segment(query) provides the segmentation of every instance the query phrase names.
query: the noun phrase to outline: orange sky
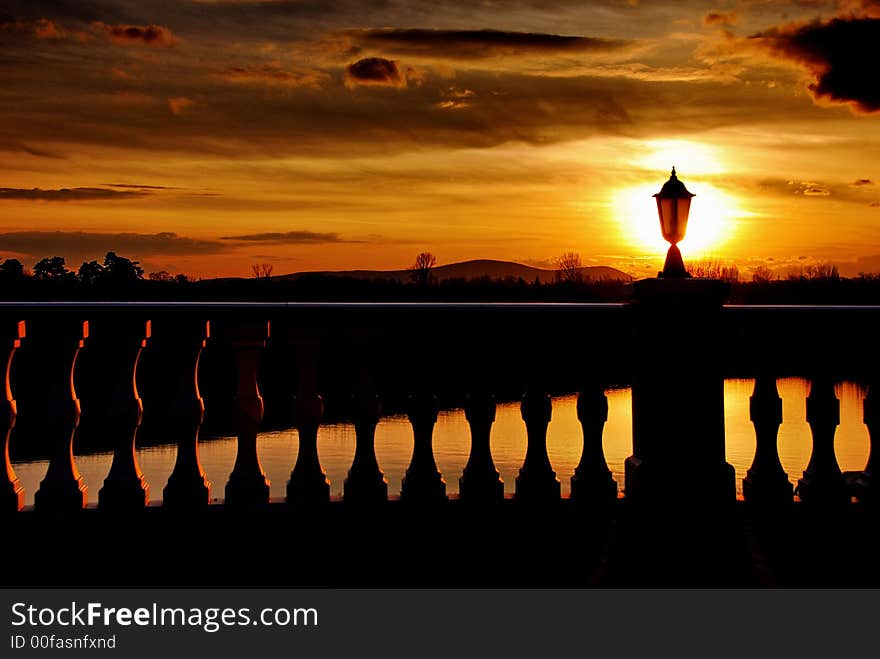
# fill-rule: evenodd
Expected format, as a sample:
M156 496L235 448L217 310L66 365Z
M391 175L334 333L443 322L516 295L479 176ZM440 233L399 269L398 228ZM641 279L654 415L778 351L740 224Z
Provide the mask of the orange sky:
M690 235L681 245L685 259L711 258L737 263L744 274L761 264L781 272L819 261L834 261L845 275L880 270L880 86L875 70L880 52L880 3L822 0L695 2L656 0L453 2L168 1L160 4L128 0L64 3L45 0L6 0L0 21L0 255L32 264L41 257L62 254L73 269L111 249L142 261L147 271L165 270L199 276L248 275L253 262L272 262L276 273L302 270L407 267L419 251L432 250L442 264L476 257L505 259L549 267L561 252L578 251L586 264L612 265L638 276L655 273L665 252L651 200L674 164L694 197Z

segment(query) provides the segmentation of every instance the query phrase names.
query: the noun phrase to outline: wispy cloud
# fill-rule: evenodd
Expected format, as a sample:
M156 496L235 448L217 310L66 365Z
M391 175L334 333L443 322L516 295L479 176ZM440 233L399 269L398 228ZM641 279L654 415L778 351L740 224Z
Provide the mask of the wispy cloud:
M34 188L30 189L16 188L0 188L0 200L23 200L56 201L60 202L69 201L98 201L124 199L144 196L148 193L138 185L138 190L120 190L90 187L65 188L57 189L46 189Z
M380 49L397 55L422 56L454 60L477 60L502 56L605 53L626 50L634 46L634 42L626 40L578 36L566 36L553 34L491 30L395 29L397 28L347 30L341 33L362 48Z
M229 249L228 245L219 241L190 238L171 232L164 232L149 234L128 232L110 233L75 231L20 231L0 233L0 250L27 255L37 258L55 255L60 255L71 258L93 258L112 250L137 257L145 257L157 255L200 255L221 253Z
M272 65L263 65L261 66L247 67L241 66L228 68L218 73L219 76L228 81L245 83L250 82L257 82L296 87L319 88L330 80L330 74L316 69L285 69Z
M271 232L229 236L223 236L221 240L254 243L297 244L355 243L364 241L344 239L339 233L331 232L324 233L300 230L299 231L277 232Z

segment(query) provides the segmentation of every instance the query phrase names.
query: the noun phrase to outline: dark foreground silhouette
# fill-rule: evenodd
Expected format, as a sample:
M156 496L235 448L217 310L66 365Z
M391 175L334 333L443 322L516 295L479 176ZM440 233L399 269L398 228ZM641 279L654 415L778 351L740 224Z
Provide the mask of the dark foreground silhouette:
M319 514L295 513L282 503L242 515L217 506L195 516L176 516L160 508L149 508L139 515L112 518L93 508L67 519L52 519L27 511L4 523L7 541L2 545L7 587L64 586L89 587L214 587L237 586L258 587L587 586L880 586L880 520L865 507L854 506L847 514L828 517L809 513L795 504L790 511L771 517L754 517L741 501L728 515L710 514L688 502L677 502L681 509L643 515L619 498L608 513L579 510L569 499L542 511L526 509L509 499L493 510L472 510L456 499L434 512L412 511L398 500L371 511L334 501Z

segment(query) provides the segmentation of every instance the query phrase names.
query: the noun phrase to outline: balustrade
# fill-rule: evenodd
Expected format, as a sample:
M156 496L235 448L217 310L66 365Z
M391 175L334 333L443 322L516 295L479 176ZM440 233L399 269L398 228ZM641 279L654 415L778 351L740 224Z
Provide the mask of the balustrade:
M311 508L330 502L330 484L320 463L317 444L318 429L324 410L322 397L317 393L317 371L320 341L305 334L299 334L292 328L286 327L285 339L289 350L293 351L297 378L296 392L293 399L293 424L297 431L299 441L296 462L287 485L287 502L295 506Z
M73 512L85 507L87 490L73 457L74 439L86 429L111 441L114 458L96 502L102 510L128 513L143 509L149 501L149 488L138 465L135 443L143 420L176 441L175 465L163 490L163 505L170 510L203 510L211 503L211 485L199 461L199 433L206 410L199 388L199 363L208 339L225 349L236 377L229 401L237 442L235 462L225 489L225 505L236 510L268 505L270 489L257 452L257 436L265 411L258 378L270 327L257 306L241 318L225 309L161 307L130 310L117 307L6 308L0 318L0 358L5 362L5 400L0 407L0 428L4 441L5 476L0 484L0 509L13 513L23 508L24 494L8 455L19 426L26 424L51 447L47 472L34 496L34 510L56 514ZM376 332L299 323L296 316L272 315L274 341L290 355L290 378L295 377L292 420L299 437L299 448L287 487L287 503L297 509L317 508L331 501L330 486L318 455L318 430L324 418L324 400L319 392L322 351L340 349L353 379L349 411L356 437L354 457L343 486L344 501L361 506L382 506L388 499L388 485L376 455L376 429L383 411L377 388ZM841 412L830 371L821 367L812 379L805 410L813 441L812 455L796 490L804 507L838 510L849 502L851 492L867 503L875 500L880 422L880 385L873 381L864 402L863 418L872 446L865 468L847 480L837 462L833 443ZM743 481L743 498L756 509L778 511L793 502L792 486L781 464L777 443L783 408L772 366L760 367L748 408L756 439L755 457ZM492 379L484 375L488 358L471 367L471 393L463 402L471 437L470 451L459 481L459 499L471 508L497 504L505 500L504 483L492 457L491 437L496 410ZM560 484L547 453L547 433L554 403L536 372L543 366L534 355L523 360L528 382L520 407L528 443L512 496L518 503L543 507L561 501ZM429 375L420 374L404 404L413 432L412 456L401 485L400 500L409 506L426 510L447 500L446 484L434 457L433 436L440 405ZM603 434L608 417L608 399L596 376L578 393L577 412L583 435L583 449L571 479L571 501L589 507L608 507L617 499L617 486L603 452ZM663 390L661 372L645 371L653 363L662 371L670 366L657 356L641 365L642 384L649 382L652 399L645 403L645 390L633 394L633 406L647 404L650 414L633 412L645 443L631 463L637 467L646 457L667 464L662 438L672 444L677 429L670 419L663 420L665 436L649 424L663 415L657 400L675 406L678 419L689 409L676 392ZM703 376L710 390L704 398L717 413L718 367L704 367L697 360L712 358L709 349L688 361L688 368ZM717 477L718 492L727 492L728 470L717 441L705 451ZM155 380L142 399L137 372L146 361ZM700 415L714 437L723 437L716 417L703 410ZM18 391L13 364L28 375L29 384ZM78 371L84 364L97 370L80 387ZM699 428L690 419L687 440L696 442ZM648 311L651 323L661 322L659 309L651 307ZM673 373L676 386L686 386L686 377ZM88 361L78 358L88 340ZM710 484L711 474L700 474L697 481ZM82 410L76 387L81 388L85 406ZM672 447L668 455L679 455L682 447Z
M219 325L219 337L232 351L236 375L233 403L233 415L238 441L236 459L225 490L225 504L231 508L252 508L268 504L270 497L270 485L260 463L257 450L257 435L264 412L264 403L258 387L257 376L259 361L269 335L269 322L224 320Z
M162 387L156 402L164 414L165 431L178 435L176 459L172 472L163 491L163 505L171 510L190 511L206 508L211 502L211 484L199 460L199 432L204 419L205 405L199 389L198 372L201 355L210 335L210 322L202 318L187 316L177 319L165 315L154 321L155 335L152 344L159 368L167 387Z
M838 508L849 502L850 496L846 481L837 461L834 448L834 440L836 429L840 422L840 402L835 394L833 381L828 371L822 371L812 379L809 395L806 400L806 419L811 429L813 444L811 456L802 478L798 481L797 492L802 502L812 508Z
M101 424L100 432L108 436L115 446L111 467L98 496L98 508L116 512L132 512L143 508L149 503L149 487L139 467L135 450L137 431L142 421L143 405L137 389L137 364L151 334L151 323L137 318L116 318L103 314L90 323L91 344L90 349L97 353L97 361L103 365L97 396L90 402L98 409L96 422Z
M504 484L492 458L490 442L491 429L496 417L496 404L493 395L485 393L468 395L465 404L465 415L471 431L471 446L468 459L459 482L459 496L463 501L479 505L489 505L498 503L504 499Z
M5 394L5 400L0 405L0 433L3 439L4 472L0 481L0 515L21 510L24 505L24 490L15 473L9 454L9 443L12 430L15 425L17 413L17 404L12 391L10 379L13 358L25 335L25 322L12 320L0 324L0 359L5 366L3 373L3 387Z
M782 422L782 400L779 396L775 378L765 371L756 378L754 392L750 399L750 419L754 425L756 436L756 450L754 460L743 481L743 494L746 501L757 506L768 508L774 508L790 504L792 500L793 488L779 458L777 443L778 430Z
M870 443L869 455L866 466L856 481L856 495L860 501L875 506L878 502L878 490L880 490L880 381L875 380L869 387L866 397L863 402L863 421L868 430Z
M603 388L595 384L586 387L579 393L577 403L577 414L583 430L583 450L579 463L571 480L571 498L580 504L597 508L607 507L617 496L617 486L608 467L603 450L603 432L608 416L608 401Z
M438 504L447 500L446 484L436 464L433 451L433 431L438 418L439 407L437 397L423 392L409 396L408 404L408 417L413 430L413 451L411 461L402 482L401 499L407 503L418 504L425 506Z
M76 316L58 317L43 313L38 315L29 325L29 347L36 358L33 366L40 370L43 392L32 392L33 421L51 444L51 455L46 474L34 496L35 510L52 514L66 513L81 510L87 503L87 488L75 464L73 445L81 414L81 408L74 385L74 373L78 355L89 334L89 322Z
M552 404L551 397L539 387L529 387L521 402L521 414L527 430L527 449L524 463L516 480L515 499L521 503L534 505L557 502L561 495L560 483L551 465L547 451L547 428L550 422L552 413Z
M346 502L362 505L373 505L386 501L388 484L379 466L375 450L375 431L381 415L381 403L371 375L367 357L368 345L365 341L356 341L354 347L354 358L357 374L353 390L351 418L355 429L356 441L355 455L347 477L344 483L344 498Z

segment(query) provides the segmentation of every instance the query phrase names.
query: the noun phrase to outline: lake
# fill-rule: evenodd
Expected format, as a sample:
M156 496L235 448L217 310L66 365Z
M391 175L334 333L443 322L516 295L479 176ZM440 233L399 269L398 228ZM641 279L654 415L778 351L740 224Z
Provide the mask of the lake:
M801 378L779 379L778 386L783 402L783 422L779 434L779 452L784 469L795 484L808 462L811 450L811 434L805 419L805 401L810 384ZM741 495L741 481L754 458L755 436L749 417L749 402L754 380L726 380L725 385L725 418L727 459L737 471L737 493ZM576 395L554 397L552 419L548 431L548 453L566 496L570 489L570 479L581 453L582 434L576 413ZM843 382L834 387L841 402L841 420L835 442L838 461L843 470L861 470L866 464L869 447L868 430L862 422L862 401L866 390L855 383ZM505 494L513 494L515 478L526 454L526 432L517 403L500 403L492 433L492 448L495 462L505 482ZM469 452L470 430L461 409L441 411L434 433L435 457L447 483L447 492L454 495ZM413 432L406 416L383 417L376 430L376 452L388 482L390 495L399 495L401 480L411 458ZM604 434L604 446L608 463L620 488L624 488L624 461L632 452L631 393L630 389L608 389L609 415ZM262 433L257 440L260 458L271 484L271 496L283 499L289 475L295 461L298 439L295 429ZM329 478L333 495L341 496L344 481L355 451L355 432L350 424L322 426L318 438L320 458ZM235 438L216 438L200 442L201 463L213 484L212 496L221 497L236 454ZM176 446L170 445L137 449L142 470L151 487L151 499L159 499L175 461ZM94 504L113 457L109 453L77 456L77 465L89 489L89 502ZM46 472L47 461L14 464L16 472L26 490L26 504L32 504L34 493Z

